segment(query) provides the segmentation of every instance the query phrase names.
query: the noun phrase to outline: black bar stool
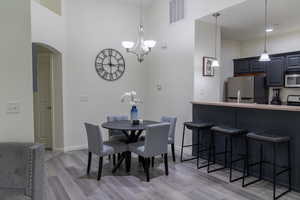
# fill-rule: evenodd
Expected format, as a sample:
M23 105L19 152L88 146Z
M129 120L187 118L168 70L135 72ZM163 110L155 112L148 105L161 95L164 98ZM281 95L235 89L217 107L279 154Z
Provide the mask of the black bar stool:
M205 167L207 167L207 164L203 166L199 166L199 161L200 153L203 152L208 152L208 148L202 148L204 146L200 144L200 138L201 132L202 134L204 130L209 130L213 125L214 124L203 122L185 122L184 125L183 130L183 134L181 152L181 162L189 161L192 160L197 159L197 168L199 169ZM190 130L195 130L198 138L197 143L193 142L194 143L190 145L186 145L184 144L185 136L185 132L186 128ZM197 146L197 153L196 157L194 157L187 159L183 160L183 149L187 147L194 147ZM200 149L201 146L202 149Z
M209 147L207 172L209 173L225 169L227 168L227 161L228 153L230 158L229 163L230 174L229 181L232 182L237 181L243 178L243 176L239 177L235 179L232 179L232 169L233 169L232 165L237 162L242 161L244 161L245 157L244 155L241 156L235 160L233 160L233 138L243 137L247 134L247 130L235 128L220 126L215 126L211 128L212 134L211 132L211 137L210 146L213 148L210 148ZM215 164L216 156L219 155L224 155L224 166L216 169L210 170L211 164L210 163L211 159L211 149L213 150L213 164ZM223 152L218 152L217 154L215 148L216 150L215 137L217 135L225 136L225 147ZM228 138L230 142L230 149L228 152Z
M262 171L263 164L267 164L272 165L273 169L273 198L274 200L279 198L291 191L291 166L290 143L290 137L286 136L280 136L270 135L262 133L259 134L255 133L249 133L248 135L247 133L246 148L246 161L244 169L243 187L253 184L262 180L262 175L263 169ZM260 161L253 163L249 164L249 155L248 144L249 140L253 140L260 143ZM287 190L286 191L281 193L280 195L276 196L276 180L277 176L287 172L288 172L289 185ZM281 144L286 144L287 146L287 157L288 161L287 166L281 166L277 165L277 147ZM273 162L270 162L263 160L263 144L267 144L265 143L271 144L273 149ZM245 179L249 176L249 167L252 167L257 165L259 165L259 178L256 180L252 181L248 183L245 183ZM282 170L278 172L277 173L277 168L281 168Z

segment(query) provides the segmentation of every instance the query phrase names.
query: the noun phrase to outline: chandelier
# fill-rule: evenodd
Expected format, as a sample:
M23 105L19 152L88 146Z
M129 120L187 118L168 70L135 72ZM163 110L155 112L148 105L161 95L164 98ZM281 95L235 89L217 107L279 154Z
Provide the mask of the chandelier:
M144 56L149 54L150 53L152 48L155 47L156 43L156 41L152 40L144 40L144 36L143 17L143 5L142 0L140 0L140 23L138 27L138 35L137 42L135 43L131 41L124 41L122 42L122 46L125 48L128 53L131 53L137 56L137 58L140 63L143 62L144 58Z

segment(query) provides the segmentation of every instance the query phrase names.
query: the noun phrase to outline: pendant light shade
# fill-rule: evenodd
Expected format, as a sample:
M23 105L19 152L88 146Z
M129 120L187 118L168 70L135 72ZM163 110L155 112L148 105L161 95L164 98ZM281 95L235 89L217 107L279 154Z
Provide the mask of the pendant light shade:
M267 62L271 61L271 60L268 53L267 52L263 52L265 53L262 53L259 59L260 62Z
M267 62L271 61L270 57L267 51L267 31L266 31L268 27L267 26L267 21L268 11L267 0L265 0L265 26L264 28L265 32L264 30L265 35L264 44L264 51L261 55L259 59L260 62Z
M217 57L217 43L218 27L218 18L220 15L220 13L215 13L214 12L213 17L215 17L215 52L214 59L211 66L214 67L220 67L219 61Z

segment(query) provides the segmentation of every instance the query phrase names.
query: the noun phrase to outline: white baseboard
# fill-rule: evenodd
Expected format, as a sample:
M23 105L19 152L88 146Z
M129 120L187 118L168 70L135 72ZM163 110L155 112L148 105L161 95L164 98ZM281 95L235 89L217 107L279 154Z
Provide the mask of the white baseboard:
M80 150L87 149L88 147L88 145L80 145L78 146L69 146L61 148L54 148L53 150L56 152L66 152Z

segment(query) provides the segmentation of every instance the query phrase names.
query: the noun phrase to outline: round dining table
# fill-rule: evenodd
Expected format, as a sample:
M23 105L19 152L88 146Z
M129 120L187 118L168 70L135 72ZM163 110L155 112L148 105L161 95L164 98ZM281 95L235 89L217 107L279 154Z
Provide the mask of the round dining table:
M137 125L133 125L131 121L127 120L121 120L119 121L106 122L101 125L105 129L107 129L113 131L117 131L115 130L122 132L126 137L127 138L126 143L128 144L138 142L140 136L147 127L147 126L159 123L160 122L146 120ZM119 159L112 172L115 173L119 167L120 167L124 160L125 160L126 166L126 172L130 172L131 157L131 153L132 152L129 151L122 153Z

